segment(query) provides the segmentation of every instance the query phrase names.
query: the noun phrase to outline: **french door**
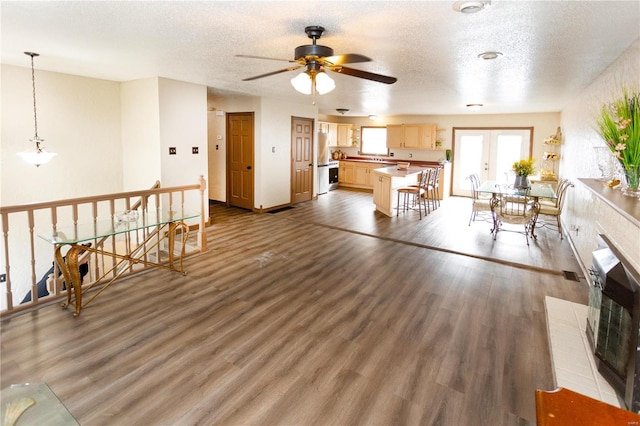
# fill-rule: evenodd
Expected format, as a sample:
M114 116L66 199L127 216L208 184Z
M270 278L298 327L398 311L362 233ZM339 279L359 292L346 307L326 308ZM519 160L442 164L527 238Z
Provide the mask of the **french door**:
M452 194L460 196L471 196L470 182L465 178L471 174L479 174L481 182L491 180L508 183L512 175L512 164L521 159L529 158L531 154L533 128L520 128L498 129L485 128L471 129L454 129L454 145Z

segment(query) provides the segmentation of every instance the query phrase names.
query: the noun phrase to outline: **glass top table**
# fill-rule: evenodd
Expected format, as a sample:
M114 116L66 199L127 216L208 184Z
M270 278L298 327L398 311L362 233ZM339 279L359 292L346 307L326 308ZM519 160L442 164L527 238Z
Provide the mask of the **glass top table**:
M38 236L55 246L55 260L67 284L67 302L62 304L63 308L75 303L74 317L78 316L83 308L121 276L130 271L136 266L161 268L185 274L183 267L183 260L189 228L185 220L200 217L199 213L180 211L154 211L141 213L135 210L117 213L113 219L59 228L38 233ZM79 269L79 257L86 251L99 255L114 258L112 264L101 269L93 282L84 287ZM117 244L104 244L105 239L124 234L125 244L119 248ZM83 304L83 294L97 285L101 285L100 289L96 292ZM69 247L67 254L63 257L61 249ZM179 251L174 245L179 235ZM166 251L166 260L162 258L162 251ZM177 256L178 266L174 265L174 260ZM174 250L179 252L174 256ZM138 231L143 231L141 236Z
M54 245L63 244L76 244L92 240L128 232L185 220L199 217L199 213L176 211L154 211L141 214L136 214L132 212L124 212L118 215L112 220L105 220L65 227L54 230L45 231L38 233L39 237Z
M28 425L49 425L53 426L80 425L46 383L26 383L24 384L15 384L0 391L0 398L2 406L2 424L15 424L15 426Z
M510 185L496 181L486 181L478 187L477 191L483 193L489 193L495 195L503 193L504 194L526 196L534 198L541 198L556 199L557 195L550 183L532 183L529 189L517 189Z

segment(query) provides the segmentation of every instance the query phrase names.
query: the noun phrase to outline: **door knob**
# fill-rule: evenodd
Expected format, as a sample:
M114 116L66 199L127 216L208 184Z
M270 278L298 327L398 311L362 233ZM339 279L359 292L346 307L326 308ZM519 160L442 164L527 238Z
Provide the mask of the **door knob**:
M252 166L247 166L247 170L251 170L252 168Z
M308 164L309 167L312 167L313 165L313 163Z

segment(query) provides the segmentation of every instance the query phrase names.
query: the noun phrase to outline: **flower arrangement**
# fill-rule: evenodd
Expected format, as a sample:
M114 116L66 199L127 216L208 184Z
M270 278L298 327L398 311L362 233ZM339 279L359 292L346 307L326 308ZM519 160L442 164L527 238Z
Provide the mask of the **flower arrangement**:
M522 159L515 162L512 167L513 171L515 172L517 176L528 176L534 173L534 169L533 164L534 160L528 160Z
M633 92L623 89L622 95L610 103L602 106L597 122L597 131L613 154L624 168L627 179L628 186L637 190L639 181L638 172L640 165L640 91Z

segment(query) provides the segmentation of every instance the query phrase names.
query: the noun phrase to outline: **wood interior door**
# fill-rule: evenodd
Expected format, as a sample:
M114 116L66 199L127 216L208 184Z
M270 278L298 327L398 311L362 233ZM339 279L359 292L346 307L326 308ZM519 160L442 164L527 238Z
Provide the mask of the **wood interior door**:
M254 113L249 112L247 113L228 113L226 126L227 140L227 198L229 205L252 210L254 207Z
M292 195L291 200L292 204L311 200L313 192L313 120L308 118L292 117L292 134L291 138L292 150L292 180L291 184L292 190Z

